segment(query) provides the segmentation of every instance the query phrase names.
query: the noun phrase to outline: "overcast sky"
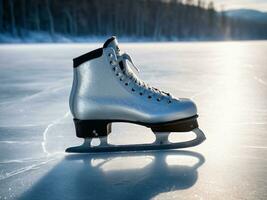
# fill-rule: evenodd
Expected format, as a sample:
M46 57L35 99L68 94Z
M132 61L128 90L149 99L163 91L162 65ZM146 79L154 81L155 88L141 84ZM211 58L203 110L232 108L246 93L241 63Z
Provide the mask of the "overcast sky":
M263 11L267 11L267 0L213 0L214 3L217 10L221 10L222 5L224 8L224 10L234 9L245 8L254 9ZM207 0L206 2L208 2Z

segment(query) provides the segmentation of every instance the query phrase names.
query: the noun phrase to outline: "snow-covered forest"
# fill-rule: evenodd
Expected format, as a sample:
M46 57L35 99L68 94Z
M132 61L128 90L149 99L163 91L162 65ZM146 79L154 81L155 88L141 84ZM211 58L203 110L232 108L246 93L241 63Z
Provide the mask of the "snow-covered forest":
M77 1L73 0L0 0L0 42L8 42L15 38L21 41L36 37L40 41L56 41L63 37L68 39L97 37L113 35L128 38L140 38L152 40L213 40L236 39L267 39L267 23L259 21L258 22L246 20L229 18L223 12L215 11L213 3L200 0L129 0L81 0Z

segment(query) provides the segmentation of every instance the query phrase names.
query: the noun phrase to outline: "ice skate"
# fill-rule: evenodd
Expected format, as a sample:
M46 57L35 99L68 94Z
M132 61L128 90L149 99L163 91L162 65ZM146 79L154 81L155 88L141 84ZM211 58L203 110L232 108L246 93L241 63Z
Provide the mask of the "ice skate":
M103 47L90 52L74 59L74 78L70 98L70 109L73 116L77 137L84 138L84 144L80 146L67 148L65 152L75 152L79 153L94 152L136 151L186 148L198 145L205 140L205 134L198 128L197 117L197 110L196 106L191 100L182 98L176 99L170 94L149 86L138 77L138 69L134 64L130 56L120 51L116 37L112 37L104 43ZM156 137L155 142L150 144L116 145L108 144L107 139L108 134L111 133L111 125L116 122L120 122L133 123L151 128ZM175 143L171 143L168 138L170 132L189 132L192 131L196 134L196 138L190 141ZM99 138L101 143L97 146L92 146L90 141L94 138Z

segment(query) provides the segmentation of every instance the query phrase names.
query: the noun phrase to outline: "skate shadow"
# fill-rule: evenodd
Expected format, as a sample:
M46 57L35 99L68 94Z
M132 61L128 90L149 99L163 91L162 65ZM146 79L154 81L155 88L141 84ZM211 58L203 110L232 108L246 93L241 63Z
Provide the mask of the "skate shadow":
M161 193L189 188L195 184L198 178L198 174L197 170L205 161L204 157L198 153L190 151L161 151L163 152L143 153L134 153L130 154L116 153L88 155L83 155L79 154L73 155L67 155L63 160L28 191L21 196L20 200L32 199L36 199L40 200L45 199L150 199Z

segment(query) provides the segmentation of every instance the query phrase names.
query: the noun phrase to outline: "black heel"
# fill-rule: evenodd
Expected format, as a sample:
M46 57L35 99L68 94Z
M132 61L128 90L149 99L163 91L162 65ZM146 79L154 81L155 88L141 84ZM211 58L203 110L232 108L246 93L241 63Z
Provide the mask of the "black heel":
M74 121L76 132L77 137L82 138L92 138L106 136L110 133L111 133L111 124L109 121L105 120L84 120L74 119Z

